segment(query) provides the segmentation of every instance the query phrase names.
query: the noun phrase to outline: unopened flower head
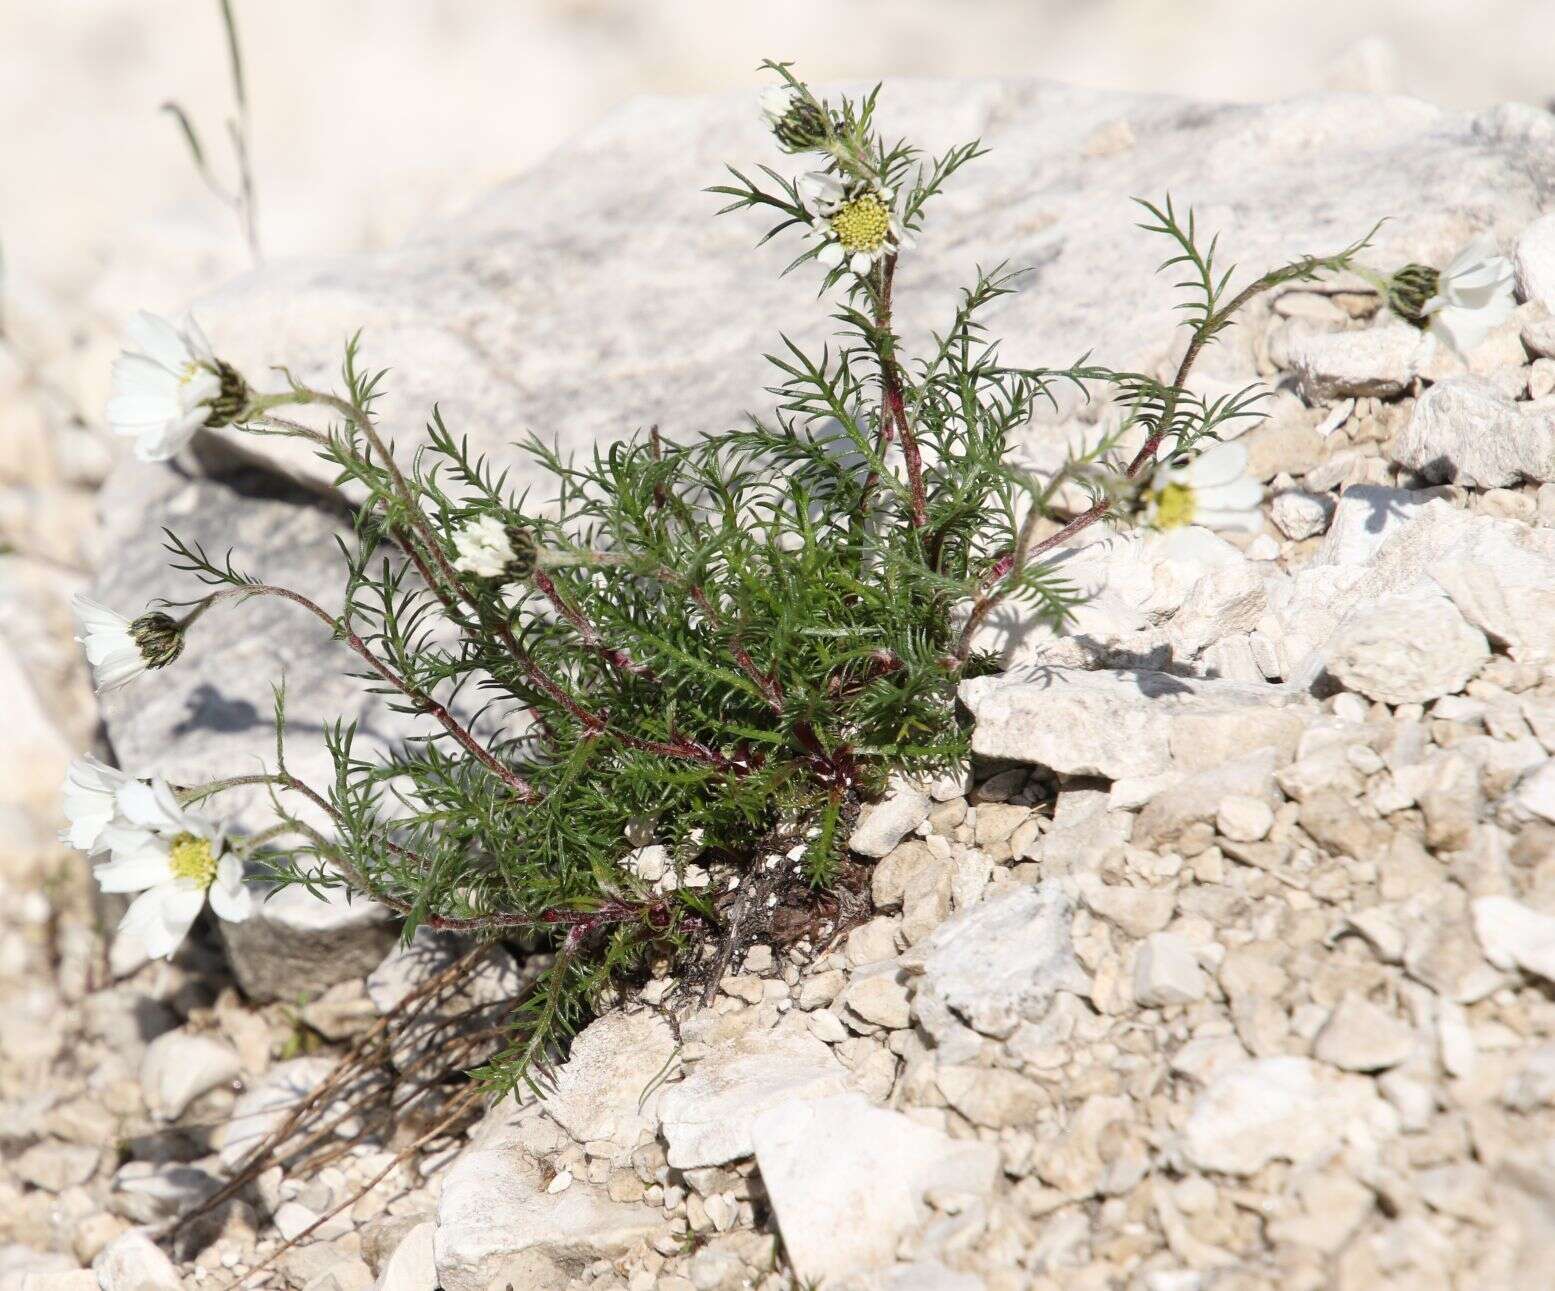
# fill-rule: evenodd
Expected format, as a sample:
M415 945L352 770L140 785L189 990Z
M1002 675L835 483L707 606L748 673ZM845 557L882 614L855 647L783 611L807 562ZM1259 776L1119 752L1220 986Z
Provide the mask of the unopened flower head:
M1262 486L1247 473L1247 452L1239 443L1221 443L1184 462L1171 462L1158 468L1151 482L1146 505L1146 522L1159 529L1168 530L1191 524L1213 529L1258 532L1263 524L1259 507L1263 496Z
M1428 265L1412 263L1395 272L1388 281L1387 304L1399 317L1417 326L1425 327L1427 319L1425 312L1427 304L1436 296L1441 276L1440 271Z
M150 669L165 667L177 660L184 648L184 634L177 621L162 612L147 612L130 623L130 633Z
M106 693L128 684L149 669L166 667L180 656L184 643L183 630L175 620L159 612L149 612L132 621L79 592L72 600L72 607L83 632L76 639L82 644L93 671L97 693Z
M468 522L454 531L453 540L456 555L454 569L481 578L513 580L524 579L533 574L538 558L538 549L532 533L521 526L506 524L495 516L485 515Z
M113 364L111 394L107 406L107 419L113 433L135 439L135 454L143 461L167 460L183 448L201 426L220 427L240 417L248 402L248 388L239 373L215 357L208 340L190 317L179 327L143 311L129 322L127 344Z
M240 923L252 913L253 896L244 879L241 859L227 848L225 831L218 825L183 808L169 785L158 777L150 781L128 780L115 794L116 817L108 833L113 858L93 871L104 892L139 892L120 924L120 931L152 958L170 957L183 940L207 901L219 918Z
M1515 309L1514 270L1510 259L1500 254L1492 237L1483 234L1476 237L1441 271L1419 264L1408 265L1394 274L1388 285L1388 305L1402 317L1430 332L1462 354L1478 346L1490 332L1507 320Z
M814 208L813 235L822 242L816 259L828 269L836 269L846 263L851 271L861 277L868 275L879 261L907 244L905 234L892 208L893 190L873 183L846 184L830 173L816 173L803 177L799 184L801 196Z
M790 84L768 88L761 95L761 107L780 145L787 151L793 153L823 149L830 136L830 126L825 112L800 90Z

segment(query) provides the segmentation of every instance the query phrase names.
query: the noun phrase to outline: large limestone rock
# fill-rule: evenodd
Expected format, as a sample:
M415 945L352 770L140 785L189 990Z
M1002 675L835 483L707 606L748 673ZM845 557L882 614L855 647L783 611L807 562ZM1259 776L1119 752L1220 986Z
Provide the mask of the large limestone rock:
M1360 608L1336 635L1328 660L1329 673L1348 688L1369 698L1395 704L1430 701L1460 691L1490 654L1485 634L1471 624L1444 594L1436 593L1397 595Z
M444 1178L440 1194L433 1248L439 1286L446 1291L485 1291L490 1285L560 1289L596 1259L618 1257L661 1227L663 1214L642 1204L612 1202L603 1189L576 1177L559 1189L521 1145L523 1113L515 1117L508 1106L495 1106Z
M801 1278L828 1283L892 1263L898 1241L928 1216L924 1195L932 1190L976 1196L990 1192L999 1174L999 1153L992 1144L955 1140L898 1112L874 1107L859 1093L817 1100L786 1102L764 1112L754 1124L755 1156L783 1237L784 1248Z
M1007 1038L1022 1021L1044 1018L1059 991L1088 996L1092 985L1076 956L1071 935L1073 907L1057 882L1049 881L1033 887L1014 887L945 921L901 959L904 969L916 976L914 1014L949 1057L959 1060L976 1054L976 1034Z
M1396 596L1430 596L1444 591L1466 622L1518 659L1540 660L1555 654L1555 532L1464 511L1437 497L1419 503L1419 495L1385 489L1369 490L1348 509L1354 489L1344 494L1330 539L1342 526L1352 535L1334 546L1334 563L1318 563L1299 570L1276 609L1293 656L1299 643L1307 652L1305 665L1294 669L1314 675L1321 670L1341 628L1371 615L1378 604Z
M1506 399L1488 380L1464 375L1447 379L1422 394L1406 426L1393 442L1390 452L1396 461L1415 470L1431 482L1457 483L1467 487L1490 488L1555 478L1555 416Z
M976 720L971 746L978 755L1042 765L1064 775L1095 775L1115 779L1160 775L1172 769L1202 770L1258 747L1274 747L1293 754L1303 726L1299 696L1275 687L1242 684L1216 679L1196 679L1149 671L1089 671L1051 667L973 678L960 684L959 696Z
M679 1083L664 1090L658 1103L669 1164L681 1170L728 1163L751 1154L753 1124L759 1115L778 1104L829 1097L849 1091L853 1082L828 1046L815 1038L804 1026L785 1025L769 1031L749 1030L715 1048Z
M722 200L701 191L722 178L724 163L800 168L775 150L749 97L637 100L456 220L386 253L270 267L200 303L200 317L223 353L257 376L281 361L312 383L335 380L344 339L361 326L370 362L393 369L383 415L403 445L417 439L433 402L475 447L511 461L511 442L531 430L575 450L657 421L670 436L693 435L766 405L764 354L779 331L809 343L832 329L800 282L775 278L794 251L785 238L754 250L764 224L752 215L712 218ZM1266 105L1219 105L1018 80L919 82L888 87L880 109L885 128L935 150L980 135L996 152L962 172L936 208L898 281L897 318L913 336L942 319L975 264L1038 265L999 317L1010 362L1060 364L1088 349L1105 363L1149 368L1179 341L1169 276L1155 276L1165 244L1136 230L1135 195L1194 204L1202 227L1225 229L1221 252L1250 268L1346 244L1388 216L1377 237L1377 263L1444 262L1469 226L1492 221L1505 242L1537 215L1555 165L1547 119L1530 108L1465 116L1404 98L1323 95ZM1250 380L1253 328L1237 328L1207 360L1206 372ZM316 482L326 475L303 443L269 438L252 444L258 454ZM1102 157L1085 147L1101 126L1126 121L1134 145Z
M1383 1138L1396 1128L1396 1121L1368 1081L1299 1057L1281 1056L1247 1062L1222 1074L1198 1097L1182 1130L1178 1150L1185 1161L1199 1169L1235 1175L1252 1175L1272 1160L1287 1160L1299 1164L1335 1151L1349 1133L1359 1132Z
M631 1013L613 1009L594 1021L573 1040L566 1062L557 1071L543 1101L550 1114L577 1142L594 1144L596 1152L607 1142L623 1157L658 1125L658 1104L663 1078L678 1066L678 1043L669 1025L661 1015L647 1010Z

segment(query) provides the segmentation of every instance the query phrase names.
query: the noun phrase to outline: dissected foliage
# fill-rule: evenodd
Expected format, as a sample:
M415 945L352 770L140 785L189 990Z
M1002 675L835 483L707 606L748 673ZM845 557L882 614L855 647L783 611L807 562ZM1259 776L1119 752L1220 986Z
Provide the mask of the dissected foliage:
M378 434L372 408L385 374L363 370L356 341L347 349L342 397L300 387L253 399L244 420L249 431L310 437L359 505L339 609L324 609L171 537L178 564L221 590L196 604L195 615L225 596L283 595L320 617L357 656L363 681L427 727L388 758L360 753L351 724L330 729L334 784L306 787L284 767L205 788L266 780L298 846L264 853L278 881L347 885L403 911L408 925L522 939L557 952L546 980L519 1011L512 1047L487 1071L510 1082L615 984L659 958L689 968L727 937L737 887L761 866L788 865L817 893L835 878L853 817L894 773L934 773L967 758L967 732L954 704L957 683L992 664L972 650L975 630L995 605L1015 599L1049 622L1062 621L1077 598L1042 555L1092 520L1126 518L1160 453L1191 451L1229 418L1252 413L1250 395L1204 403L1184 387L1193 358L1255 291L1345 265L1352 253L1298 261L1231 297L1227 278L1167 205L1147 209L1190 271L1189 352L1173 383L1081 364L1048 372L1005 365L983 319L1016 280L1003 266L977 275L924 355L907 355L892 322L895 267L938 190L983 150L976 142L931 159L876 132L876 95L825 104L777 64L791 111L775 128L791 150L810 144L824 178L731 172L726 209L774 216L766 236L808 235L789 271L821 271L837 337L817 355L782 337L773 346L770 414L689 442L651 430L569 461L535 438L520 446L534 488L519 492L434 412L425 440L402 466ZM1065 385L1083 392L1098 383L1114 390L1127 410L1121 433L1051 477L1034 480L1006 464L1007 445ZM1088 491L1093 504L1062 527L1052 520L1055 492L1068 482ZM335 423L321 432L279 415L285 405L323 406ZM662 845L676 880L648 882L638 848ZM300 796L330 820L327 830L295 813ZM1130 461L1114 460L1121 441L1141 447ZM468 558L478 532L491 563ZM868 223L886 205L893 224Z

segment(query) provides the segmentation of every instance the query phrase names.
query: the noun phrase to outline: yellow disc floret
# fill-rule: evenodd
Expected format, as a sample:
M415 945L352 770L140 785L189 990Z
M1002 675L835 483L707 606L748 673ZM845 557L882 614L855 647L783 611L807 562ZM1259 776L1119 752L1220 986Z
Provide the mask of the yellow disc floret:
M879 195L872 191L867 191L846 201L829 218L829 223L842 247L850 254L860 252L875 253L885 244L891 229L890 209Z
M1155 523L1160 529L1168 529L1191 524L1197 509L1194 489L1190 485L1174 482L1165 485L1155 495L1156 510Z
M172 838L169 849L169 867L175 877L192 881L202 888L208 888L216 877L217 863L209 840L189 833L180 833Z

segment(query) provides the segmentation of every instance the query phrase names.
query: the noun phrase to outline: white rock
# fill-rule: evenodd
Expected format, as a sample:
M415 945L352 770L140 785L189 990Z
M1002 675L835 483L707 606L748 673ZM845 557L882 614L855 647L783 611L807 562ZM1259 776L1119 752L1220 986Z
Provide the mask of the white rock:
M438 1277L434 1249L436 1226L433 1222L425 1222L417 1225L405 1234L381 1270L376 1291L438 1291Z
M1440 1055L1443 1068L1453 1078L1466 1080L1471 1079L1478 1066L1478 1045L1463 1005L1451 999L1439 999L1437 1003L1437 1029Z
M33 1271L20 1276L19 1291L102 1291L96 1275L91 1269L71 1269L54 1271ZM0 1286L5 1286L5 1276L0 1273Z
M578 1142L609 1141L628 1153L645 1133L656 1129L661 1080L673 1072L678 1045L668 1024L660 1014L646 1010L629 1014L617 1008L597 1019L574 1038L567 1060L558 1070L542 1101L553 1118Z
M1281 709L1300 698L1271 688L1143 671L1099 671L1053 668L1031 677L1021 672L975 678L962 683L958 694L974 716L972 747L977 754L1046 766L1065 775L1101 775L1113 780L1156 775L1171 769L1175 755L1181 769L1196 771L1213 764L1204 749L1240 754L1267 743L1294 741L1302 721Z
M1169 888L1141 888L1106 884L1099 876L1087 875L1080 878L1080 896L1087 909L1111 923L1130 938L1143 938L1164 928L1171 919L1175 905L1175 892Z
M1287 354L1300 382L1302 394L1311 403L1326 403L1349 396L1389 398L1402 392L1431 356L1431 340L1409 325L1388 325L1359 331L1306 333L1292 336Z
M222 1167L229 1172L237 1168L244 1158L282 1124L297 1107L332 1074L336 1065L334 1058L315 1056L295 1059L275 1065L239 1096L225 1125L220 1128L216 1137Z
M622 866L648 883L657 883L672 868L668 848L659 844L650 844L636 849L628 854L622 861Z
M34 1279L67 1276L79 1270L75 1260L61 1253L40 1251L20 1244L8 1242L0 1245L0 1291L28 1291L28 1282ZM92 1280L95 1288L96 1279L94 1274Z
M1503 896L1485 896L1472 901L1472 911L1475 934L1486 959L1495 967L1503 969L1517 968L1555 982L1555 917L1541 913L1514 899Z
M1354 992L1345 995L1335 1007L1326 1023L1315 1039L1312 1052L1318 1060L1347 1071L1372 1072L1396 1066L1410 1056L1415 1047L1415 1036L1410 1027L1388 1012Z
M1522 776L1512 790L1509 799L1517 819L1524 820L1534 817L1555 823L1555 758L1543 762Z
M1217 833L1230 840L1238 842L1256 842L1267 836L1274 823L1274 812L1265 798L1243 794L1230 794L1218 804L1215 820Z
M1432 483L1453 483L1474 488L1502 487L1525 481L1555 479L1555 416L1504 397L1491 382L1475 376L1450 377L1421 394L1406 425L1392 440L1389 451L1395 461L1414 470Z
M1289 488L1276 494L1271 505L1271 518L1279 531L1294 542L1324 534L1335 511L1335 502L1327 495Z
M1490 655L1485 633L1470 624L1446 596L1422 592L1393 596L1357 609L1337 632L1329 647L1327 671L1348 689L1389 704L1422 703L1459 692Z
M1203 999L1207 989L1207 983L1191 944L1177 933L1159 932L1147 938L1137 951L1134 970L1134 997L1141 1006L1149 1008L1187 1004Z
M906 1028L912 1023L909 994L904 975L894 964L885 963L855 974L840 998L848 1012L874 1026L895 1030Z
M1216 822L1225 803L1247 799L1267 803L1280 801L1280 791L1276 786L1276 771L1289 757L1282 758L1278 749L1267 747L1176 780L1160 787L1148 800L1134 822L1130 838L1135 845L1163 849L1173 843L1182 832L1198 822ZM1240 808L1251 819L1252 808Z
M181 1281L176 1269L166 1254L141 1229L131 1229L113 1240L97 1255L92 1264L101 1291L180 1291Z
M884 856L928 817L933 801L923 785L901 776L892 778L884 799L865 808L848 841L850 849L862 855L878 858Z
M11 1172L23 1183L56 1194L86 1184L96 1172L100 1159L100 1150L95 1146L46 1140L33 1145L10 1160Z
M147 1107L157 1116L165 1120L174 1120L198 1097L216 1087L236 1080L242 1072L237 1051L229 1044L209 1036L178 1030L160 1035L149 1044L140 1066L140 1082Z
M1249 561L1243 560L1210 571L1195 581L1167 627L1174 658L1181 660L1196 657L1208 647L1234 634L1247 632L1257 625L1267 609L1264 575Z
M1320 669L1325 644L1348 614L1393 595L1446 591L1465 618L1518 660L1546 660L1555 655L1555 529L1533 528L1521 522L1471 514L1438 497L1417 508L1399 506L1408 516L1398 523L1392 513L1397 500L1384 496L1362 502L1361 526L1381 525L1384 539L1358 564L1316 564L1296 571L1276 613L1287 634L1304 638L1314 650L1302 667ZM1338 517L1324 545L1343 527L1352 490L1341 499Z
M275 1211L273 1221L277 1231L288 1241L300 1239L307 1233L307 1240L331 1241L353 1231L354 1226L348 1210L326 1218L313 1209L293 1199L282 1203Z
M936 1082L947 1103L973 1124L990 1129L1030 1127L1050 1104L1049 1096L1039 1083L1008 1069L940 1063L936 1070Z
M1532 1050L1518 1075L1508 1086L1503 1101L1514 1110L1530 1112L1555 1104L1555 1042L1546 1041Z
M0 692L8 695L7 732L5 741L0 744L0 804L53 810L72 752L71 744L40 700L22 664L8 641L0 641Z
M801 1025L784 1025L770 1031L748 1030L707 1054L680 1083L665 1089L658 1103L669 1163L680 1170L717 1165L751 1155L751 1123L764 1111L781 1103L826 1097L846 1091L851 1084L848 1073L829 1048Z
M479 1133L443 1177L433 1249L438 1283L442 1291L486 1291L490 1286L561 1287L581 1268L597 1260L618 1258L659 1229L663 1214L644 1205L612 1202L601 1189L578 1179L557 1195L546 1191L548 1181L525 1151L499 1130L494 1134Z
M1312 559L1312 564L1365 565L1389 537L1397 532L1437 494L1433 491L1401 489L1378 485L1352 485L1340 495L1323 540Z
M1549 310L1555 311L1555 214L1546 214L1530 222L1519 235L1513 251L1513 260L1518 294L1526 301L1542 303Z
M757 1119L753 1131L757 1164L772 1204L787 1254L800 1278L831 1283L893 1263L898 1242L925 1222L928 1213L923 1196L931 1191L982 1196L991 1191L999 1171L998 1150L991 1144L951 1139L896 1112L872 1107L862 1095L851 1094L815 1101L790 1102L773 1107Z
M156 1220L185 1213L211 1196L220 1186L221 1181L205 1170L192 1165L175 1162L166 1163L132 1160L118 1170L113 1178L114 1211L138 1223L150 1223Z
M1272 1160L1287 1160L1299 1165L1334 1151L1351 1132L1373 1136L1394 1126L1392 1110L1376 1096L1370 1079L1339 1073L1303 1057L1279 1056L1252 1060L1221 1073L1194 1103L1178 1142L1184 1159L1201 1169L1243 1176L1254 1174Z
M877 1284L880 1291L985 1291L986 1283L976 1274L954 1271L935 1260L896 1265L878 1275Z
M1076 958L1071 936L1072 906L1057 883L1048 880L1033 887L1016 887L1000 892L971 909L957 913L900 957L906 971L919 974L913 1010L920 1023L945 1046L966 1028L996 1038L1008 1037L1022 1020L1041 1020L1059 991L1088 996L1091 984Z
M301 885L290 885L257 897L252 916L240 923L217 920L234 972L246 996L255 1001L290 999L372 972L397 941L399 927L386 907L362 898L349 899L344 889L326 889L318 897Z

